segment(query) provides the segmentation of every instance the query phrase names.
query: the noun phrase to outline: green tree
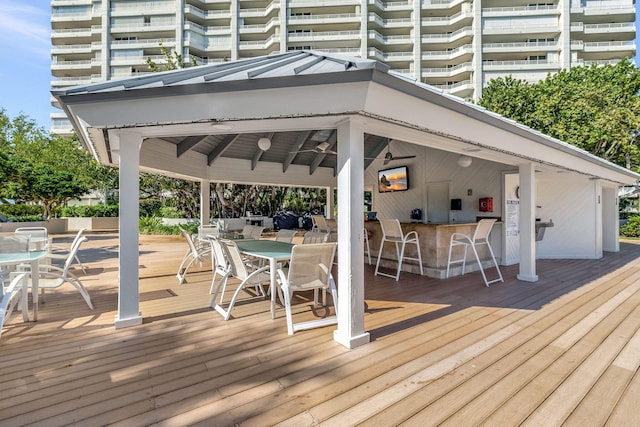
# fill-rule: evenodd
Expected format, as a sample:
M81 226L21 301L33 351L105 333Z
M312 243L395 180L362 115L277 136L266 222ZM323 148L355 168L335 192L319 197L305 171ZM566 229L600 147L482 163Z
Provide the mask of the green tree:
M628 59L613 65L594 65L586 67L577 67L554 74L537 83L532 84L509 77L493 79L483 91L479 105L537 130L583 149L612 162L637 171L640 166L638 139L640 124L640 72Z
M162 38L159 42L159 46L161 54L166 57L166 63L159 65L149 57L146 58L146 62L152 72L156 72L180 69L185 68L190 65L191 66L197 66L195 57L191 57L191 63L189 64L185 63L182 55L178 53L174 50L168 50L163 43Z
M91 174L92 161L88 153L80 147L75 138L69 139L49 135L23 114L12 120L8 118L4 109L0 109L0 149L3 154L0 158L0 167L4 185L0 189L0 197L14 199L19 202L37 203L43 207L43 218L49 218L53 209L62 205L71 199L76 198L90 191L95 182Z

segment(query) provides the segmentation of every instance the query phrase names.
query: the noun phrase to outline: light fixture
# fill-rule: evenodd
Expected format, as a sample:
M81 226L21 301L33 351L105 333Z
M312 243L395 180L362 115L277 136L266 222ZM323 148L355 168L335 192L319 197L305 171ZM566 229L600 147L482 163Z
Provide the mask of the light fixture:
M258 146L262 151L266 151L270 149L271 147L271 141L269 138L265 137L261 137L258 141Z
M461 155L458 159L457 161L459 166L465 168L470 166L472 162L472 158L468 156L464 155Z

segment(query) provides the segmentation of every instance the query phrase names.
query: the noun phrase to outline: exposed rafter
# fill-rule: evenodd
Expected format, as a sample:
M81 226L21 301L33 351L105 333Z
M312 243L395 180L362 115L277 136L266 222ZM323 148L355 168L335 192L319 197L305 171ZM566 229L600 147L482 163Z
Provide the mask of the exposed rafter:
M310 138L314 131L310 131L303 133L290 148L289 153L283 162L283 173L285 173L296 157L297 153Z
M252 172L254 170L258 163L264 153L264 151L259 148L256 143L256 150L252 159L251 168ZM273 132L268 134L265 136L271 140L273 139L274 134Z
M214 150L208 154L208 164L209 166L217 159L239 138L239 134L229 134L224 137L218 144Z
M364 169L366 170L371 164L382 152L387 146L387 139L378 137L374 135L369 134L365 134L365 145L371 141L378 141L373 148L364 161Z
M202 141L208 137L208 135L195 135L193 136L189 136L177 144L177 157L181 157L185 153L193 148Z
M318 153L312 162L309 168L309 174L313 174L328 154L322 153ZM326 141L329 145L326 150L333 150L336 144L337 140L337 130L333 130L329 137Z

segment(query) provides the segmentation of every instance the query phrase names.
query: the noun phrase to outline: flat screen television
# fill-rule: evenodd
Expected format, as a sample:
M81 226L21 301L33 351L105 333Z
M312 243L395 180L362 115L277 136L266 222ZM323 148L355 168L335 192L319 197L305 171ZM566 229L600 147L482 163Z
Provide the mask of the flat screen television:
M409 189L409 173L407 165L381 170L378 171L378 189L380 193L400 191L405 191Z

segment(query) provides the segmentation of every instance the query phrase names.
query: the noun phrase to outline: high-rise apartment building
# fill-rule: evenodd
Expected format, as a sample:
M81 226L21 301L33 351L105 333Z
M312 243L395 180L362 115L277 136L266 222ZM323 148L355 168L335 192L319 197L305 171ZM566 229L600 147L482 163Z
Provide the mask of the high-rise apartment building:
M52 84L52 88L97 82L149 72L147 57L159 64L166 62L160 51L160 45L182 54L185 61L205 64L256 56L296 49L312 49L376 59L401 72L463 98L476 99L491 78L509 75L533 82L562 69L595 63L604 64L635 56L635 0L346 0L52 0ZM52 114L52 130L59 133L71 132L71 128L62 111Z

